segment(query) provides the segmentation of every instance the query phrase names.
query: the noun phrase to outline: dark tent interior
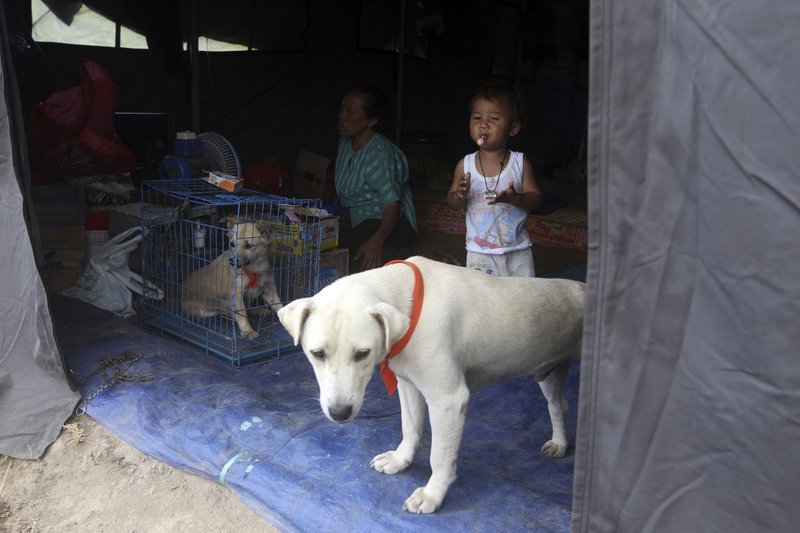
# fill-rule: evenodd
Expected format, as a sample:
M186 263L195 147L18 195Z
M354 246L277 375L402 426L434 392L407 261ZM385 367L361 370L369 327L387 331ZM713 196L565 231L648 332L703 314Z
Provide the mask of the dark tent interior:
M291 164L302 147L329 157L335 155L335 122L341 95L352 84L365 81L384 90L401 110L397 116L401 132L428 130L447 137L443 157L454 163L468 148L466 121L469 96L477 85L494 77L519 82L528 106L527 130L518 140L519 148L547 167L580 158L585 138L588 62L588 1L439 1L408 3L405 15L404 58L395 53L401 3L387 0L230 2L220 1L191 2L143 2L101 1L83 3L104 15L146 35L149 50L112 49L30 42L28 2L6 1L10 32L19 34L27 44L14 50L15 66L22 86L23 110L57 91L79 83L78 59L91 58L109 71L118 88L117 111L169 113L171 130L220 131L233 142L246 166L269 157L279 157ZM257 52L201 53L194 60L180 47L189 35L189 5L193 6L194 33L256 48ZM66 10L77 2L52 1L46 4ZM197 96L197 117L192 117L193 96Z
M472 148L467 129L468 100L475 87L495 78L518 84L526 106L524 130L513 140L512 149L523 151L532 162L545 198L538 214L552 216L530 221L541 227L540 250L533 249L544 273L585 262L585 171L588 58L588 1L439 1L406 3L382 0L287 2L156 2L132 5L125 2L83 2L88 7L146 36L148 50L80 46L31 41L28 2L8 2L9 32L20 40L12 49L26 120L36 104L54 93L81 84L80 60L88 58L107 70L116 86L115 132L136 155L139 167L132 180L158 179L159 164L179 131L216 132L228 139L238 156L243 174L255 176L250 184L257 188L266 168L280 168L291 177L302 149L335 161L337 136L335 125L341 96L352 85L364 82L384 90L392 102L393 116L385 134L403 149L411 167L411 179L423 211L436 210L450 182L455 163ZM184 51L180 44L192 35L207 36L257 49L253 51L211 53ZM457 258L464 253L460 238L427 234L432 227L423 220L419 246L426 248L431 240ZM46 2L65 22L80 2ZM282 181L281 195L295 195L291 178ZM407 54L396 54L399 35ZM565 206L571 210L552 214ZM404 33L397 33L403 19Z
M67 25L83 4L117 24L117 43L122 26L146 36L147 50L34 41L29 1L11 0L3 4L30 158L29 190L36 200L52 184L86 184L87 174L118 174L113 160L106 169L94 159L90 170L70 163L79 149L45 161L39 142L49 134L36 115L54 95L87 96L87 80L107 75L115 92L98 112L113 113L113 138L136 156L130 187L123 199L93 195L71 200L85 203L87 236L92 212L112 210L109 238L115 233L114 210L122 204L143 200L141 183L164 177L163 160L176 150L178 132L216 132L234 147L246 187L288 197L297 196L295 177L300 156L307 151L335 162L337 141L336 119L342 94L357 82L376 86L390 96L394 112L387 133L406 154L421 227L414 250L437 255L463 264L464 236L456 229L458 213L444 212L443 200L456 162L474 148L467 131L468 101L473 90L485 81L501 79L517 85L525 100L525 128L511 146L531 159L545 202L529 216L537 274L583 278L587 254L586 181L586 122L588 91L588 1L453 1L407 2L388 0L305 1L85 2L50 0L43 3ZM410 522L393 512L376 521L358 513L375 505L374 495L356 494L360 500L338 523L326 522L321 513L332 504L325 495L320 510L299 509L295 502L307 498L315 477L293 482L292 466L276 478L253 473L247 483L285 484L283 504L263 503L256 486L237 486L232 466L229 484L248 505L284 530L333 530L359 523L361 530L476 527L469 509L478 493L439 522ZM127 344L93 336L99 323L131 340L142 334L116 317L101 317L56 293L74 284L86 260L54 272L44 243L42 278L50 293L55 329L73 379L80 382L85 397L100 382L83 380L102 353L126 351ZM237 443L228 441L221 457L197 447L188 458L153 440L152 433L191 448L198 431L228 431L185 426L170 435L164 418L148 429L121 422L126 404L105 404L99 395L86 412L150 455L207 476L235 455ZM569 526L572 463L569 459L550 470L540 505L529 507L528 484L508 486L497 493L504 518L491 516L485 528L563 530ZM151 369L169 383L174 377L157 362L169 352L172 365L192 360L197 351L163 339L149 340L152 352ZM314 396L305 362L289 356L258 372L268 382L273 373L302 380L303 388L291 392ZM526 406L529 382L512 384L474 401ZM368 417L398 425L396 400L376 400ZM198 52L196 36L242 45L243 52ZM246 444L252 461L267 460L278 443L269 439ZM305 404L294 424L320 425L318 406ZM128 384L125 389L148 391L143 398L127 398L126 402L164 404L145 384ZM530 472L497 472L498 477L530 478L539 461L531 446ZM260 181L264 167L284 174L277 183ZM219 370L220 361L202 361L204 380ZM475 449L476 457L491 453L497 434ZM338 451L344 454L363 436L353 432ZM577 371L570 376L570 400L576 405ZM328 427L317 439L341 437L339 429ZM210 400L203 392L198 399L182 393L190 405ZM464 476L479 478L487 474L466 466ZM201 381L184 383L188 390L203 391ZM259 384L231 382L226 386L259 388ZM526 427L528 423L512 417L505 424ZM332 201L330 187L321 194L323 201ZM49 206L36 205L41 221ZM569 420L571 436L576 423L574 409ZM402 501L404 485L390 499ZM521 442L503 442L504 447L528 446ZM470 433L486 434L478 422ZM547 429L537 424L535 439ZM397 501L379 503L389 510ZM291 410L290 400L280 406Z

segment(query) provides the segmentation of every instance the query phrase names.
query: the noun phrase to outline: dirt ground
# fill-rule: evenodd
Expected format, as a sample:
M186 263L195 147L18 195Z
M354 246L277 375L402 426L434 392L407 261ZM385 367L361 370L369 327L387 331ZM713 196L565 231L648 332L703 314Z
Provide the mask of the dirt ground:
M279 531L249 509L227 488L213 481L175 469L166 464L145 455L115 436L88 416L84 415L68 421L59 437L40 460L19 460L0 455L0 531L17 533L82 532L90 531L101 533L197 532L270 533Z

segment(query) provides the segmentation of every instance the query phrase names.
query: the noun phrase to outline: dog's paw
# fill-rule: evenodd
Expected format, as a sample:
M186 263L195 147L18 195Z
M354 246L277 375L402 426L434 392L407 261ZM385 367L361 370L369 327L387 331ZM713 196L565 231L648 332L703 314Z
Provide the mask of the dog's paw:
M256 339L259 335L258 331L250 329L252 330L248 331L243 331L242 334L245 337L251 340L252 340Z
M412 461L401 459L395 451L388 451L374 457L370 462L370 466L379 472L389 475L393 475L406 469Z
M553 458L563 458L566 454L567 446L564 444L559 444L552 440L548 440L541 448L541 452L546 456Z
M416 514L429 514L435 512L440 506L443 500L434 498L429 495L425 492L424 487L419 487L406 500L403 505L403 510Z

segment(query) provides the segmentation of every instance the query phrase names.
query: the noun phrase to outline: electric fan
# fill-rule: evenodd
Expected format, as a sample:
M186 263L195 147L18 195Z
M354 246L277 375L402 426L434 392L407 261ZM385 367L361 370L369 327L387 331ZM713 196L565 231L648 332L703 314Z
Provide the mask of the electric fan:
M232 145L226 138L219 134L214 132L205 132L198 135L202 145L203 151L203 156L209 161L211 168L206 169L221 172L232 175L236 177L241 177L241 168L239 159Z
M219 172L240 177L241 169L239 158L232 145L224 136L215 132L206 132L198 134L195 138L180 142L180 150L176 141L175 153L166 156L162 161L160 167L160 172L162 179L171 179L184 180L202 176L203 171Z

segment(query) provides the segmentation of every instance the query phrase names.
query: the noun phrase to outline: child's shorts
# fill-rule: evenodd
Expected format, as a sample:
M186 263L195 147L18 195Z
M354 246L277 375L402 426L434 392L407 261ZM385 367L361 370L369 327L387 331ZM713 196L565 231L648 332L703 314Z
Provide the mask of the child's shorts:
M478 270L491 275L505 277L535 277L535 273L533 261L532 249L528 248L503 254L485 254L467 251L466 262L466 267L472 269Z

